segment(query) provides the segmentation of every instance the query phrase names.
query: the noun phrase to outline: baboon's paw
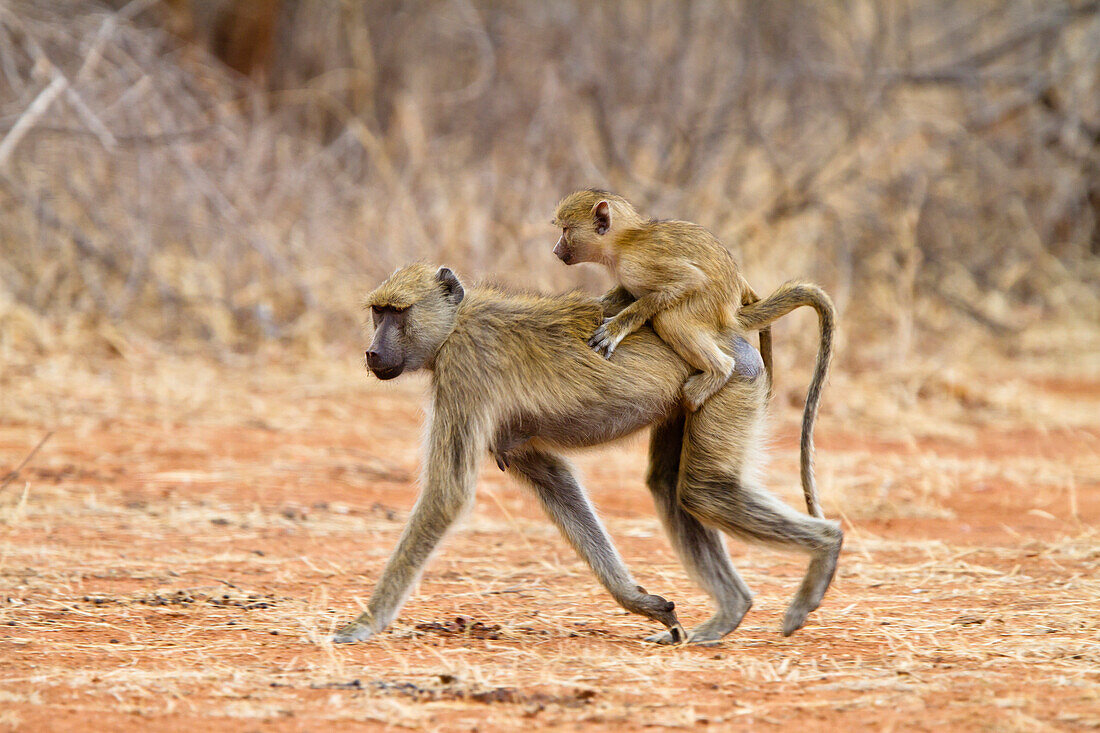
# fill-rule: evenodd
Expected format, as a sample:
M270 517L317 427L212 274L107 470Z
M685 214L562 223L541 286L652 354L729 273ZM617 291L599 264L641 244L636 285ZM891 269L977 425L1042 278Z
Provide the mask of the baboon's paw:
M663 645L671 645L681 643L673 639L673 635L667 630L646 637L645 641L652 643Z
M811 561L804 580L784 616L781 628L784 636L789 636L804 625L808 615L820 606L835 573L838 557L841 549L843 536L838 525L834 522L829 522L833 543L832 547L822 553Z
M813 609L795 602L787 610L784 615L781 627L783 636L790 636L796 631L804 626L808 615Z
M673 645L691 642L690 635L678 622L675 625L661 632L646 637L645 641L663 645Z
M675 603L666 599L661 596L647 593L644 588L637 586L636 591L637 595L624 599L620 599L620 603L629 610L662 623L678 641L685 639L686 634L675 613Z
M694 644L715 644L738 627L742 618L751 604L745 604L744 611L729 613L720 613L695 627L690 633L689 641Z
M366 624L356 620L346 625L335 632L332 641L335 643L352 643L365 640L374 634L373 630Z
M613 317L604 320L603 324L599 326L587 344L606 358L610 358L614 351L627 334L627 330L623 328L620 321Z
M719 620L712 619L701 624L686 634L684 643L703 646L712 646L717 644L727 635L736 628L738 624L729 622L723 619ZM673 639L670 630L646 637L646 641L664 645L682 643Z
M674 645L683 643L700 646L713 646L718 644L724 635L720 633L699 633L696 631L684 632L684 636L676 638L670 630L668 630L645 637L647 642L663 645Z

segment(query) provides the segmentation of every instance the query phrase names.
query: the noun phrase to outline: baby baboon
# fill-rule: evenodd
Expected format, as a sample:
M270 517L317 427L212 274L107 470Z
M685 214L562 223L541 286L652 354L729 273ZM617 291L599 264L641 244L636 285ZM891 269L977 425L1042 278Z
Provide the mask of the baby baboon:
M647 593L634 582L567 463L555 451L608 442L655 423L648 481L674 545L687 568L713 598L718 611L688 638L700 641L717 639L733 630L751 605L751 594L730 563L717 530L811 554L809 570L783 621L783 633L793 633L819 603L833 575L843 536L837 524L797 513L758 486L753 474L769 386L757 353L736 334L729 341L737 362L736 376L687 421L679 409L679 392L691 368L647 327L625 339L611 361L603 359L584 344L604 313L597 301L576 293L558 296L516 295L485 286L465 290L450 269L413 265L398 271L365 299L375 323L375 337L365 357L371 371L384 380L421 367L432 371L432 407L423 486L409 521L371 596L367 611L335 634L336 642L359 641L381 631L394 619L431 552L461 512L471 503L479 458L499 435L520 431L534 436L512 454L509 472L529 485L561 532L620 605L668 627L652 641L675 642L685 638L670 601ZM757 321L782 316L782 307L764 300Z
M622 340L649 320L656 333L699 373L688 378L682 391L688 410L695 411L726 382L732 373L736 362L723 348L723 333L739 326L735 317L740 306L758 300L729 251L706 229L690 222L645 220L626 199L608 192L590 189L573 192L559 203L553 222L563 230L553 252L566 264L592 262L605 265L621 285L635 300L599 326L589 344L609 357Z

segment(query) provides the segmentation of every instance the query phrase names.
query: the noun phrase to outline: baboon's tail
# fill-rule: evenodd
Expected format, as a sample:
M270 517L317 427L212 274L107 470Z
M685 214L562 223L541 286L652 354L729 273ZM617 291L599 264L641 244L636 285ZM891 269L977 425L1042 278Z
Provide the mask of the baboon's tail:
M801 481L809 513L818 518L823 517L814 476L814 454L813 429L819 407L823 385L826 378L831 360L835 327L835 308L830 298L819 286L809 283L786 283L769 296L752 304L743 305L739 311L738 318L740 326L747 331L764 329L772 323L800 306L810 306L818 313L820 332L819 347L814 371L808 391L803 415L800 448Z

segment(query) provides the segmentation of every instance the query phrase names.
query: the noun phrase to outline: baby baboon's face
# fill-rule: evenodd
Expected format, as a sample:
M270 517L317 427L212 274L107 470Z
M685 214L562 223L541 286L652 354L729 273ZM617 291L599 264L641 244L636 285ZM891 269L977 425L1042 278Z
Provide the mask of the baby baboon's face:
M611 238L612 214L611 205L606 192L591 190L582 190L569 195L558 204L553 224L561 228L562 234L552 252L567 265L585 262L599 262L606 259Z
M553 250L554 255L567 265L571 265L581 261L579 258L579 243L575 241L576 235L576 227L569 225L562 225L562 233Z

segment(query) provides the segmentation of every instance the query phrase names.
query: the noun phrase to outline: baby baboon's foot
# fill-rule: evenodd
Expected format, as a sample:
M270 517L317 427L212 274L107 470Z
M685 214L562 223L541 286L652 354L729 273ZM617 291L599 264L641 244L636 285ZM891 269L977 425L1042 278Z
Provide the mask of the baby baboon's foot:
M334 635L332 641L335 643L352 643L365 640L375 633L370 624L371 618L367 613L362 614L354 621L337 630Z
M713 375L705 373L699 373L688 378L682 387L684 401L689 411L695 412L725 384L726 379L717 378Z
M819 607L835 573L838 557L841 549L843 535L837 523L830 522L834 534L835 544L812 559L802 584L784 615L781 628L784 637L791 635L805 624L807 616Z

